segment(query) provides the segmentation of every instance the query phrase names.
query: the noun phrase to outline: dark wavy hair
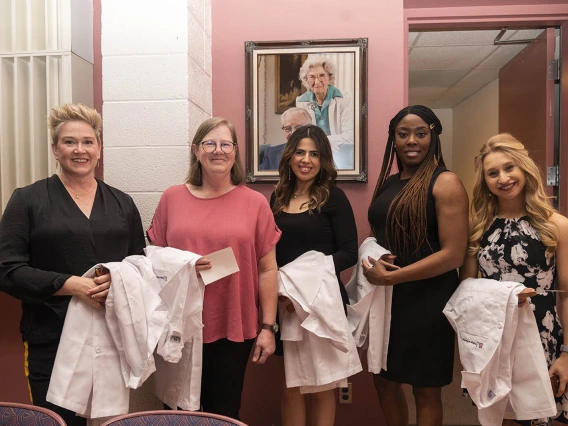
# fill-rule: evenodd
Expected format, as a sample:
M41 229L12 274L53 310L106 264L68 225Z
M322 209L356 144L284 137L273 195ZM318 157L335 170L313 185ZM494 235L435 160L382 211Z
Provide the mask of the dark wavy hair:
M275 190L275 200L273 204L272 211L276 215L283 211L290 201L296 187L296 175L291 171L290 162L292 157L296 151L299 143L302 139L307 138L311 139L315 144L319 154L320 166L320 172L309 189L309 201L307 201L308 208L310 215L315 210L320 212L321 208L329 199L329 191L336 183L337 173L333 159L330 143L324 131L320 128L314 125L309 124L301 127L294 131L290 137L283 152L279 165L279 171L280 179Z
M438 118L430 108L420 105L406 106L397 113L389 123L388 138L380 174L371 201L371 205L381 192L387 179L390 175L395 157L399 171L403 170L402 162L396 153L395 145L396 129L400 121L408 115L413 114L421 118L430 128L431 136L430 145L425 157L418 169L405 186L393 200L387 212L386 227L386 247L401 258L406 258L412 253L416 253L423 242L427 241L427 219L426 208L430 183L436 167L446 167L443 159L439 135L442 133L442 125Z

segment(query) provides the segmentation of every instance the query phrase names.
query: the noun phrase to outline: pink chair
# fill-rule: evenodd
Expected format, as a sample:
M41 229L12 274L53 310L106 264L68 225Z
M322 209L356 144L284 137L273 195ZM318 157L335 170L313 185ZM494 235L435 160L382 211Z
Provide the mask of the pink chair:
M149 425L172 426L248 426L240 421L219 415L208 413L177 410L178 411L166 410L157 410L155 411L149 411L132 413L116 417L102 424L101 426L144 426Z
M66 424L62 418L56 413L46 408L26 404L6 402L0 402L0 425L13 426L66 426Z

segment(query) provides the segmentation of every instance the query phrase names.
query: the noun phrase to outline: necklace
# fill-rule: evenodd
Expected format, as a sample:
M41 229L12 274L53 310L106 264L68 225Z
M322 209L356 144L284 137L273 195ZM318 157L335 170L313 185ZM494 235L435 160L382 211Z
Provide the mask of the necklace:
M300 196L307 194L308 193L303 192L305 193L301 193L293 194L292 198L295 199L299 197Z
M72 190L71 189L68 185L64 183L62 179L60 177L60 180L63 185L68 191L75 199L79 199L81 195L82 196L90 195L93 189L94 188L89 189L86 193L79 195L81 194L78 194Z

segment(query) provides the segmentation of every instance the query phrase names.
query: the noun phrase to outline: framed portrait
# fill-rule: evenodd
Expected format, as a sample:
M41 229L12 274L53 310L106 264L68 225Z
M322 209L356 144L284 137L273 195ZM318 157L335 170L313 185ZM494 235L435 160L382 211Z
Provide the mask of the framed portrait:
M368 38L353 39L303 41L245 42L246 128L246 166L247 182L274 182L278 180L278 165L287 140L298 125L311 124L319 126L328 136L338 174L338 181L367 182L367 54Z

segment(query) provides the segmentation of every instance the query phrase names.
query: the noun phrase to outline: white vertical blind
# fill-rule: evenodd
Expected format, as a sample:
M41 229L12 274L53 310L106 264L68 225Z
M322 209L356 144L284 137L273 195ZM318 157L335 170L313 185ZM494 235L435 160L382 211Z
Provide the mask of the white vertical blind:
M46 177L55 171L55 164L52 158L46 120L47 114L52 107L71 101L71 25L70 0L0 0L0 213L4 209L14 189Z

